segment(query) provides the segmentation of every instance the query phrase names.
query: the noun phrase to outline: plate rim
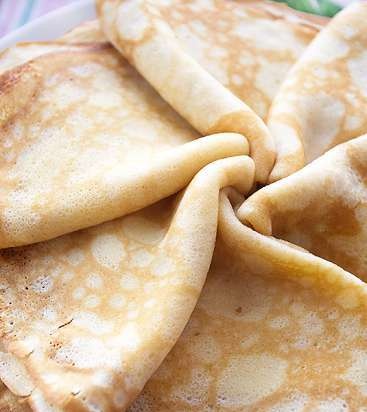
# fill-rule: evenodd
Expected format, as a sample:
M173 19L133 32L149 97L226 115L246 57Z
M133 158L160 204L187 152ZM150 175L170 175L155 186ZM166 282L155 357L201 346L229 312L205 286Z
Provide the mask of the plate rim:
M0 38L0 52L13 45L19 42L28 41L42 41L55 39L85 21L90 20L96 17L95 3L94 0L79 0L72 3L52 11L37 18Z

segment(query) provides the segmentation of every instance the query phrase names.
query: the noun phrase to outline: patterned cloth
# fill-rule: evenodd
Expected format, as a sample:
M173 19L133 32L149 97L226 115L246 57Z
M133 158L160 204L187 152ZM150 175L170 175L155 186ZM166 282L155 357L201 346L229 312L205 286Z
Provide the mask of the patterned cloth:
M327 0L276 0L287 3L290 6L298 10L315 14L323 15L332 17L339 11L341 10L341 6L333 1Z
M0 37L13 30L23 25L29 21L53 10L77 0L0 0ZM277 0L287 3L291 6L299 10L322 15L332 16L339 11L341 7L351 2L351 0Z

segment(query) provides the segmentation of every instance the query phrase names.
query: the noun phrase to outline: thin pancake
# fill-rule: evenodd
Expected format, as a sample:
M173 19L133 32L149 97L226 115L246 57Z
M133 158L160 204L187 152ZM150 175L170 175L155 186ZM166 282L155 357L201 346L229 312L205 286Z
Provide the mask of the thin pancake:
M366 308L367 288L365 283L334 265L293 246L259 234L241 224L237 219L227 197L222 193L219 226L220 235L205 287L188 325L174 348L148 383L142 394L129 410L130 412L209 411L283 412L288 411L316 412L327 411L356 411L366 404L365 366L367 359L367 345L365 337L367 322ZM231 196L236 207L243 199Z
M240 223L234 213L244 199L233 190L221 194L219 220L220 234L207 283L185 332L130 411L271 411L302 410L308 412L357 410L366 406L365 367L367 360L365 300L367 296L366 284L334 264L314 255L284 239L300 244L297 231L312 239L312 252L335 262L362 277L365 266L363 250L364 241L366 137L362 137L329 153L296 175L261 190L245 202L237 214L260 232L270 234L271 229L280 240L258 233ZM120 410L128 406L177 340L197 301L212 257L217 223L218 193L221 187L233 184L245 194L253 183L253 164L249 158L242 156L217 161L198 173L182 196L168 199L126 217L42 243L1 252L0 280L4 307L0 318L5 348L0 355L0 377L15 394L26 399L36 412ZM165 161L148 159L150 169L138 168L141 188L129 191L129 179L120 181L115 190L124 190L123 201L135 201L136 194L142 193L142 201L134 203L133 211L184 186L195 172L195 167L182 177L192 161L205 164L218 157L247 153L246 141L238 134L204 138L199 145L177 143L178 150L168 149ZM11 119L13 98L17 111L35 96L31 87L22 96L12 85L13 81L28 85L41 74L42 81L52 82L54 74L46 65L56 64L56 74L65 80L65 62L83 59L100 64L109 86L114 85L105 69L110 67L108 54L99 54L107 46L98 44L98 59L93 54L97 46L80 46L83 50L49 54L12 71L5 84L12 90L6 97L5 114ZM96 211L74 207L67 196L79 190L56 181L66 199L53 199L44 210L43 224L55 221L61 233L74 229L83 210L82 227L113 217L103 200L92 195ZM129 172L137 170L127 162L138 152L133 165L144 162L142 148L134 141L121 161ZM57 148L62 159L52 158L57 173L66 175L58 165L73 161L61 151L68 139L63 139ZM115 170L120 165L107 162L97 165L97 192L105 190L99 179L108 167ZM55 205L71 208L66 224L52 215ZM162 9L152 27L164 36L165 18ZM108 148L110 137L101 143L100 157L115 155ZM195 133L178 115L174 123L182 126L179 133ZM91 188L90 175L95 169L86 167L82 188ZM116 196L111 202L117 215L126 211ZM40 236L35 225L22 231L22 236ZM76 147L79 156L84 150L82 143L89 142L90 136L84 135ZM356 244L360 254L353 252L352 263L344 258ZM65 95L56 95L49 107L64 101ZM154 176L157 180L150 199L148 186ZM158 153L171 137L166 134L159 143ZM164 193L164 177L175 181ZM47 183L48 175L43 173L39 185ZM77 78L73 77L73 94L79 85ZM12 213L17 210L14 203L7 207ZM331 239L332 253L324 245ZM21 165L22 172L30 168L27 163ZM101 75L93 69L92 80ZM78 132L75 127L70 133L73 139ZM197 1L189 4L207 8ZM149 111L149 128L154 115ZM7 195L14 190L9 184ZM118 119L117 108L112 119ZM141 97L132 86L133 94ZM98 118L99 110L92 112Z
M367 280L367 264L365 251L367 240L366 216L367 212L367 134L338 146L293 175L262 189L246 200L237 213L242 221L248 222L256 231L289 241L306 249L317 255L335 263L358 276L363 280Z
M217 159L247 153L247 143L242 136L231 134L219 135L196 140L198 134L164 102L154 90L137 74L135 70L108 45L99 43L95 45L73 45L73 50L56 52L44 55L4 73L0 78L0 133L2 144L0 159L1 182L0 223L0 248L40 241L112 219L149 205L182 189L203 166Z
M3 345L7 353L2 354L2 362L7 362L5 368L0 368L0 376L10 389L20 396L31 395L30 401L34 410L42 412L46 409L36 403L40 396L53 407L69 410L121 410L131 402L174 344L185 326L200 294L210 263L215 242L218 210L218 194L221 187L234 185L244 193L253 185L254 169L252 160L244 155L217 161L200 171L182 195L175 199L170 198L132 215L50 241L21 248L6 249L1 252L0 272L2 296L1 328Z
M221 7L214 8L204 15L199 7L195 7L195 2L177 1L173 4L161 3L159 5L162 16L167 20L184 49L202 65L208 72L245 102L265 121L271 101L292 64L298 59L305 48L322 27L327 23L328 19L321 17L298 12L282 4L264 1L226 1ZM98 21L91 21L80 26L63 36L60 40L74 43L80 41L107 41L100 29Z
M367 13L367 2L361 2L351 6L338 14L322 32L315 39L286 78L272 105L268 123L271 132L275 139L278 150L278 158L270 180L275 181L294 172L335 145L359 136L367 132L367 90L366 83L367 57L367 33L366 29Z
M327 21L327 19L297 12L282 4L263 1L214 1L212 7L200 5L201 2L176 0L170 4L164 2L160 6L161 15L169 24L185 51L222 84L253 109L265 121L271 103L281 83L285 79L289 69L298 59L309 43Z
M260 117L211 75L194 59L185 51L169 23L164 18L157 2L149 1L123 1L119 0L111 1L102 0L97 3L103 29L108 38L129 61L175 110L183 116L189 123L203 134L227 131L237 132L245 135L249 140L252 156L256 164L256 172L257 180L265 182L273 165L275 156L272 138ZM203 8L202 13L206 13L206 8L216 7L212 2L198 4L198 7ZM218 7L220 11L225 7L226 2L218 2ZM168 2L172 7L176 2Z

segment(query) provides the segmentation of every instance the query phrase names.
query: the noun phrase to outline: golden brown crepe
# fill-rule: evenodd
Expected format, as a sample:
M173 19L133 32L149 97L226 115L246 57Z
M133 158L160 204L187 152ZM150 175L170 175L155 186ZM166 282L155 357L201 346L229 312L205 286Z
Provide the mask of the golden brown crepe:
M9 355L3 354L2 362L8 362L7 367L0 369L0 377L15 394L24 397L31 396L37 388L51 405L69 410L100 408L100 410L120 410L134 398L174 344L186 323L195 305L209 267L214 246L217 221L218 190L222 187L235 184L243 193L252 186L254 170L251 158L240 156L218 161L201 170L180 198L170 198L132 215L50 241L21 248L3 250L1 254L1 281L3 304L1 316L2 343Z
M107 44L72 45L72 50L62 49L52 54L46 54L4 73L0 78L0 107L2 150L0 155L1 187L0 247L6 247L37 242L115 218L151 204L183 188L204 165L219 158L246 153L246 140L239 135L223 134L195 140L199 135L166 104L152 88Z
M273 102L268 122L269 128L276 141L277 153L277 161L270 177L271 182L294 172L335 145L359 136L367 132L367 80L366 76L367 56L367 32L366 28L367 14L367 2L359 2L338 14L332 21L317 37L298 61L282 85Z
M106 42L96 22L90 22L56 42L18 46L0 57L0 84L0 111L3 121L2 217L12 230L3 225L0 247L34 242L64 234L58 238L21 247L0 250L1 331L0 378L8 389L2 389L0 401L10 404L6 411L49 412L76 411L183 412L198 411L252 412L363 412L367 407L366 275L365 236L367 134L338 146L298 172L249 196L256 180L265 181L271 163L270 136L259 115L264 116L281 81L289 82L286 72L324 22L305 17L276 4L238 1L112 1L99 3L105 34L147 79L147 83ZM256 166L248 156L247 138L231 132L198 138L208 124L205 110L214 118L235 107L240 108L225 124L224 130L247 133ZM355 6L333 21L306 51L308 56L322 37L361 6ZM345 41L353 48L364 42L363 32ZM311 125L321 122L313 110L307 120ZM247 59L238 66L236 61L247 52ZM227 61L217 49L226 50L230 57ZM364 75L362 60L356 70ZM358 115L363 116L364 105L359 106ZM265 37L264 32L280 34ZM109 187L105 176L112 176Z
M220 235L206 284L190 321L176 345L133 406L129 412L167 411L247 411L285 412L292 411L315 412L356 411L367 404L365 374L367 355L366 328L367 324L366 305L367 289L366 284L337 266L291 245L257 233L241 224L236 217L227 197L223 192L221 199L219 226ZM232 194L231 198L235 206L242 201Z
M264 182L273 164L272 145L270 136L257 116L220 86L217 82L227 87L260 116L265 118L272 98L289 69L326 20L296 12L286 7L266 2L256 2L222 0L202 2L196 0L184 1L180 0L158 2L148 1L98 0L98 5L103 27L107 37L172 106L198 130L205 134L215 131L234 131L242 133L249 138L257 169L257 180Z
M367 243L367 134L338 146L308 165L300 171L287 178L266 187L257 192L244 202L238 212L240 219L247 222L258 232L284 239L328 260L353 273L362 279L367 281L367 265L365 248Z
M79 56L87 51L96 50L99 52L99 48L104 51L108 51L108 55L113 53L104 43L98 42L98 44L86 44L81 47L81 45L75 46L66 45L64 40L56 43L52 42L48 43L30 44L20 44L15 48L3 53L3 57L1 61L5 67L4 71L12 67L23 63L29 59L47 53L54 52L54 54L48 54L41 58L45 60L44 67L47 61L54 61L55 57L60 57L60 61L64 60L65 64L69 66L70 62L68 52L75 54L79 53ZM10 377L6 375L14 368L10 368L9 363L5 363L3 358L3 367L1 372L1 376L10 388L19 395L21 400L26 397L34 409L43 411L48 408L55 410L55 407L50 405L43 395L43 392L38 389L32 389L32 394L29 398L30 391L30 387L35 384L25 371L26 376L22 376L20 389L12 383L12 379L18 379L19 371L19 367L23 369L25 368L21 365L15 367L15 375L10 373ZM74 42L88 40L93 36L96 40L99 35L96 31L96 26L94 22L93 24L88 24L71 32L65 37L68 42ZM198 140L199 146L196 145L190 149L190 148L185 145L182 149L182 155L188 159L186 165L190 168L194 162L202 162L203 158L200 152L200 146L201 144ZM223 141L220 144L218 139L213 147L213 141L210 137L209 145L213 148L216 147L221 147L220 152L215 155L217 158L223 156L222 150L228 151L228 139L229 135L223 135L222 137L218 135L215 139L218 137ZM247 153L247 143L243 137L233 135L235 144L232 148L237 147L233 153L234 154ZM4 391L4 399L9 399L9 406L11 399L11 404L21 409L18 410L28 410L29 407L23 402L19 403L15 396L8 391ZM149 103L153 106L155 97L153 92L149 94L149 87L144 84L144 81L140 81L137 75L134 76L133 70L131 70L132 74L132 81L137 80L137 86L140 88L147 89L146 94L150 101ZM175 155L175 151L170 151L170 158L165 165L161 164L165 174L167 173L167 166L170 167L169 164L172 164L178 171L179 162L179 158ZM136 253L132 255L135 260L135 264L139 266L138 259L145 260L143 259L148 259L148 253L144 253L140 248ZM174 182L170 183L176 185L183 177L183 171L182 166L179 170L180 176L177 176ZM116 305L118 309L122 299L118 302L115 294L111 299ZM76 56L77 65L79 69L83 69L80 61ZM139 229L144 230L144 221L142 222L138 223ZM5 359L10 358L13 362L14 357L4 353ZM157 105L161 111L164 107L164 103ZM32 65L36 64L42 59L36 59L36 61L29 64ZM253 184L251 176L249 179L249 185ZM129 69L127 64L125 62L126 69L129 75ZM22 385L27 381L25 391ZM196 159L191 158L195 152ZM162 218L169 213L168 209ZM107 56L102 54L101 59ZM168 179L173 176L168 176L164 177ZM91 172L86 170L86 175ZM141 91L136 98L139 99L139 95ZM128 278L128 281L134 278ZM91 57L87 56L86 60ZM103 156L103 152L101 152L101 156ZM243 170L239 173L243 174ZM209 241L208 237L205 241ZM131 226L131 231L134 229ZM112 56L116 59L118 57ZM107 248L112 246L110 244ZM116 302L113 301L115 297ZM126 402L129 400L127 397ZM215 214L215 208L213 210ZM17 361L15 365L18 365ZM22 70L23 68L17 69ZM150 96L153 95L153 98ZM61 375L60 379L62 379Z
M170 25L182 47L191 56L206 70L221 83L247 104L265 121L271 101L291 66L296 61L317 32L328 20L324 18L297 12L282 4L264 1L234 1L230 0L202 3L193 1L175 1L170 4L165 2L158 4L162 16Z
M251 155L254 159L256 164L256 174L259 181L265 182L273 165L275 156L272 138L262 120L243 102L233 94L212 76L194 59L186 53L170 26L164 19L156 2L148 1L97 1L103 29L110 41L177 112L181 114L189 123L204 135L212 133L227 131L243 133L249 140L251 149Z
M185 51L197 60L209 73L246 103L261 117L265 120L271 102L279 86L285 77L288 70L297 59L314 36L327 22L327 18L297 12L282 4L265 1L242 1L226 1L219 7L213 8L208 15L203 15L202 10L193 2L158 3L162 15L170 24ZM77 42L84 41L103 41L107 39L100 30L98 21L91 21L80 26L63 36L59 41ZM230 26L237 27L237 30L227 30ZM252 40L256 35L256 43Z

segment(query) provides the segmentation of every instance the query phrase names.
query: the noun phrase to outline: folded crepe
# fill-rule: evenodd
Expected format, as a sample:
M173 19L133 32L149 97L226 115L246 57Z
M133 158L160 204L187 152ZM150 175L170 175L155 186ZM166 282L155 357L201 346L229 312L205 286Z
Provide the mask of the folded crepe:
M141 73L145 80L109 46L94 21L53 43L20 45L0 57L1 80L0 101L3 166L1 248L64 236L32 245L0 250L1 330L0 377L8 389L0 392L0 405L8 403L6 410L46 412L73 411L118 411L143 412L186 411L362 411L367 404L365 369L367 362L366 323L365 232L367 137L360 137L335 148L300 171L249 196L255 180L265 181L272 164L269 134L262 120L285 73L324 23L294 13L281 6L250 2L144 1L98 2L105 35ZM220 49L236 57L247 56L239 68L235 58L228 63L216 51L205 64L206 53L198 54L200 37L208 49L216 44L214 33L223 34ZM256 168L248 156L247 138L231 132L198 138L214 117L219 123L230 112L223 131L240 131L248 137ZM254 71L242 69L256 60ZM174 70L166 78L167 70L174 61ZM236 35L223 27L237 27ZM265 65L263 82L257 78ZM228 83L217 73L228 73ZM144 35L142 46L134 40ZM264 35L269 30L280 37Z
M341 268L302 249L271 237L266 237L241 224L235 216L234 209L243 201L237 193L221 193L219 221L219 238L205 286L189 322L177 343L128 412L169 411L264 411L278 412L299 411L327 412L364 410L367 400L365 373L367 358L366 328L367 324L366 300L367 296L366 284Z
M366 223L367 205L367 134L338 146L293 175L266 187L257 192L244 202L238 212L239 217L250 224L257 232L286 240L330 261L353 273L363 280L367 280L367 265L365 248L367 243L367 227Z
M317 36L297 62L283 83L272 104L268 121L269 129L276 142L277 160L270 177L271 182L277 180L294 172L335 145L359 136L367 132L367 88L366 84L367 46L367 2L359 2L339 13L323 31Z
M187 121L203 134L229 130L246 134L250 141L252 155L257 165L257 176L259 180L265 181L274 162L274 151L271 137L262 121L247 105L237 98L224 87L181 48L178 40L168 23L164 21L159 8L155 2L123 1L100 1L98 5L104 30L108 38L123 54L130 62L176 111L182 115Z
M98 0L97 4L103 28L108 38L168 102L191 124L203 134L224 131L240 132L250 140L251 156L255 159L257 180L265 183L274 162L274 151L272 138L263 123L250 107L265 117L272 98L285 74L323 23L324 19L313 18L265 3L221 0L213 2L187 1L160 2L132 0ZM222 85L229 87L232 93Z
M216 232L218 189L240 179L239 187L246 191L253 185L253 168L250 158L229 158L229 167L222 161L201 172L180 201L168 200L137 217L129 216L126 224L118 221L94 229L87 235L78 233L27 248L4 250L0 267L3 297L1 320L2 342L4 349L0 362L0 376L13 393L24 399L36 410L66 408L91 408L114 409L123 407L133 399L177 339L195 304L210 262ZM76 30L59 43L20 45L3 56L9 66L18 65L4 73L3 112L6 116L3 127L11 149L22 139L7 170L10 176L9 195L14 195L14 185L20 192L44 190L52 170L56 175L49 183L49 190L41 194L43 217L47 220L57 204L53 198L56 185L60 195L61 216L69 210L71 221L78 207L84 215L89 211L80 203L87 193L77 193L81 186L98 196L109 183L117 187L119 179L134 181L143 186L147 196L123 183L123 193L131 208L131 202L153 203L162 189L165 179L175 192L190 181L194 173L207 163L221 157L247 153L247 142L243 136L224 134L186 143L197 136L137 74L105 43L84 43L85 34L95 31L95 25ZM52 217L50 230L41 233L27 221L19 230L4 236L3 246L42 240L65 232ZM85 118L87 130L80 129L78 106L81 102L87 115L98 114L95 128L87 128L93 117ZM165 282L167 287L166 310L173 316L170 321L162 308L155 307L155 294L164 297ZM23 219L28 218L35 206L34 198L28 210L20 211L21 192L14 212L23 212ZM61 127L61 115L63 126L70 116L74 128L59 136L57 126ZM207 178L210 182L207 202L200 206ZM62 182L68 169L76 181L63 186ZM147 274L147 266L152 265L152 284L137 272ZM34 108L26 117L22 109L30 98ZM137 326L145 308L149 327ZM86 182L93 174L100 177L99 187ZM37 132L46 125L50 132L37 141ZM106 205L96 201L95 212L104 214ZM163 281L164 273L174 273L176 280ZM63 44L71 41L75 43L76 33L83 38L83 44ZM156 167L161 169L155 186L152 178ZM18 97L32 86L25 103ZM140 286L145 291L146 297L135 298ZM140 340L144 349L138 355L132 345L140 345ZM112 164L113 172L110 182L105 182ZM193 250L189 246L194 240L202 239ZM145 329L146 337L138 336L136 330ZM120 172L112 162L117 154L116 164L121 163ZM74 147L64 149L75 136ZM84 93L82 102L71 98ZM65 201L70 195L73 202L68 208ZM79 389L74 387L84 380L85 374L88 378ZM121 209L121 200L114 199L115 206ZM29 408L23 403L16 403L21 410ZM22 301L28 290L34 295ZM166 150L180 143L184 143L178 149ZM112 359L102 359L107 350ZM66 312L64 306L66 300L71 301ZM23 275L27 285L21 283L19 277ZM172 260L168 255L168 249L173 249ZM185 245L184 254L180 254L181 244ZM190 235L185 228L190 220ZM101 337L106 334L107 348ZM52 87L60 91L52 96ZM144 144L150 152L144 156ZM16 215L8 219L16 224ZM13 120L19 112L19 123ZM20 66L30 57L35 59ZM185 175L185 167L193 172ZM115 380L116 394L111 385ZM129 148L129 138L135 147ZM111 128L111 120L118 123ZM87 298L90 303L80 305ZM125 369L125 376L121 376L121 369ZM159 155L154 160L154 149ZM78 177L82 182L77 189ZM171 214L175 223L170 225Z
M160 160L154 162L154 152L159 153L159 157L171 158L171 165L179 159L172 153L161 155L162 150L180 143L184 143L198 136L186 123L180 121L180 131L176 129L160 131L157 122L150 122L151 130L145 130L148 122L140 121L135 108L130 107L126 112L126 117L134 112L136 120L141 124L136 127L133 121L129 121L124 130L121 126L127 122L112 116L112 112L120 104L127 106L127 102L115 101L115 106L101 108L92 96L101 96L101 86L98 90L92 91L86 75L84 80L78 79L78 92L88 89L88 105L79 97L83 104L70 111L71 123L76 116L89 117L90 128L82 133L79 127L80 138L70 149L76 152L83 152L83 156L78 155L76 161L73 153L66 155L65 134L59 133L64 129L59 127L60 119L56 114L61 109L56 105L49 107L49 118L41 119L40 128L46 128L45 123L53 138L57 140L56 146L47 148L43 146L51 143L49 138L44 140L35 126L25 140L33 140L32 145L36 145L43 154L36 162L28 158L29 163L33 163L39 174L39 163L44 161L45 173L36 181L28 171L28 165L21 166L29 179L25 179L16 172L18 179L13 179L14 168L3 167L4 175L11 174L5 183L10 188L5 191L2 207L3 213L3 222L0 229L0 247L6 247L35 242L50 238L125 214L160 199L182 188L188 181L203 165L216 158L223 156L223 152L214 154L215 148L191 146L185 147L186 152L180 150L175 154L188 160L186 180L181 168L177 167L182 183L176 181L175 176L165 172L171 166ZM225 46L236 45L237 50L232 46L231 55L236 53L242 46L248 46L254 30L262 34L262 41L251 47L247 54L251 66L262 68L254 82L254 69L248 73L240 68L240 61L229 60L224 64L224 59L216 55L212 57L214 64L213 72L227 72L226 78L234 80L229 84L224 83L248 103L254 105L260 102L259 84L264 95L271 97L285 73L317 31L322 21L289 11L290 9L269 4L239 2L237 23L245 22L239 27L245 30L244 37L238 36L234 33ZM60 52L71 52L74 56L75 65L78 65L80 53L86 53L86 50L98 46L105 51L96 50L95 55L101 60L108 56L127 67L127 75L131 72L135 74L131 67L104 43L105 39L100 30L98 22L93 21L82 25L64 36L56 42L32 43L22 43L2 53L0 60L0 73L13 68L13 72L9 72L4 82L8 84L10 78L21 78L23 82L25 77L17 74L20 69L15 67L27 62L30 79L21 86L29 91L28 100L32 99L32 110L25 119L22 113L22 105L27 105L27 96L20 96L25 100L20 106L18 102L20 85L13 80L8 94L15 100L14 111L18 111L19 122L14 122L13 113L6 114L3 122L7 145L11 144L19 130L27 130L27 123L33 123L35 116L43 115L43 102L38 100L44 96L33 96L32 91L36 89L40 91L44 87L44 93L49 100L71 99L75 97L55 96L46 83L48 78L53 76L54 70L59 71L63 70L62 65L53 69L49 62L55 58L49 55L30 64L29 60L51 52L61 53L58 59L64 61L66 68L69 64L69 57ZM129 150L128 157L135 167L127 167L120 165L120 172L114 168L114 173L126 176L113 177L112 190L117 189L119 184L124 186L124 193L112 194L106 185L106 178L100 175L104 172L104 162L111 162L112 159L101 157L101 161L98 165L91 159L82 172L86 176L91 177L91 167L96 168L93 173L99 181L90 182L80 181L81 188L76 188L74 182L69 186L62 166L70 162L70 180L75 179L74 174L79 172L76 162L80 162L80 158L98 157L98 149L84 146L83 151L80 147L81 142L87 135L100 140L102 132L100 125L103 121L107 131L106 140L111 139L111 118L114 127L121 131L113 136L117 141L125 133L141 135L147 131L147 136L140 136L152 149L144 156L142 146L134 140L133 144L139 160L133 158L133 154ZM165 194L160 174L157 178L161 185L160 189L151 194L153 199L148 202L143 193L139 197L144 197L143 204L125 193L129 185L133 191L151 181L155 172L163 171L168 180L168 189ZM115 99L118 93L124 93L125 88L132 88L141 81L138 75L129 83L116 86L116 82L109 87L110 98ZM68 81L70 67L64 78L59 80L58 90L62 89L61 94L72 93L70 85L79 75L74 72ZM116 80L104 61L104 72L97 66L90 73L90 78L98 71L100 78L104 75L110 76L109 82ZM207 153L211 151L214 157L208 157L204 162L197 159L193 162L191 154L199 150ZM228 155L237 154L231 151L232 142L230 138L227 145L210 143L222 150L228 150ZM51 184L57 184L60 196L53 199L54 193L47 192L47 187ZM270 40L266 34L269 30L281 32L279 41ZM148 105L156 112L161 111L159 105L162 101L157 96L156 101L150 101ZM88 115L90 110L100 110L100 116L105 115L109 119L96 119ZM154 92L148 87L138 96L146 101ZM54 169L55 176L58 172L64 176L56 183L48 173L48 169ZM41 205L36 198L36 193L30 195L26 192L38 191L43 185ZM181 41L188 37L182 25L177 25ZM12 158L11 162L24 155L23 151L13 153L5 155ZM293 39L288 51L281 51L285 39ZM14 202L17 202L17 216L8 216ZM64 154L69 160L60 158L57 144L62 145ZM96 193L82 193L83 188L90 192L91 185L96 186ZM177 116L167 108L168 112L174 117L169 123L168 129L176 120ZM120 163L126 162L126 157L121 153L116 161ZM74 124L66 133L71 136L78 125ZM226 13L226 19L236 14L230 8ZM242 93L238 83L246 84L246 93ZM10 191L14 201L7 202L6 198ZM67 124L70 116L63 114L62 120ZM207 37L210 47L215 43L215 39ZM126 151L126 138L123 146L115 150ZM73 199L65 203L65 192ZM165 140L163 146L157 145L159 139ZM116 142L109 141L114 152ZM47 152L52 150L58 162ZM172 139L166 139L165 133L172 134ZM137 163L145 170L131 170L137 168ZM36 82L35 78L42 78L41 85ZM220 7L212 12L217 14L221 12ZM85 203L73 206L73 201ZM86 66L90 55L84 57ZM69 82L67 88L63 87L65 80ZM106 92L104 105L109 98ZM4 97L9 105L9 95ZM149 162L141 161L150 156ZM154 145L150 145L150 139L154 139ZM269 104L264 102L265 111ZM208 30L214 31L213 27L209 26ZM195 11L185 9L186 13ZM276 49L270 54L270 48ZM196 17L201 14L196 10ZM247 60L243 55L241 61ZM136 88L131 92L137 94ZM101 199L108 196L109 200ZM64 178L66 181L61 188ZM117 69L116 76L120 75ZM32 187L32 182L36 188ZM155 136L159 133L160 137Z
M3 149L0 155L1 187L0 248L41 241L112 219L149 205L182 189L203 166L217 159L247 153L247 143L243 137L235 134L224 134L198 139L199 135L163 101L155 91L137 74L135 70L108 45L104 43L78 45L48 45L53 51L7 71L0 78L0 115Z
M155 2L154 7L159 9L159 18L167 22L184 52L192 57L217 80L252 108L259 116L265 120L270 104L278 88L292 64L297 60L304 49L321 27L326 23L327 19L297 12L285 6L264 1L231 1L201 2L193 0L191 1ZM109 23L103 12L103 1L99 4L102 14L102 21ZM116 25L125 23L116 20ZM112 30L106 27L106 33ZM114 40L111 32L110 39ZM125 1L120 4L129 4Z
M221 186L236 185L241 192L246 192L253 183L254 168L251 159L244 155L218 161L201 170L179 198L170 198L129 216L49 241L21 248L2 250L0 272L3 304L1 315L2 344L6 350L1 357L0 377L16 395L27 398L34 410L41 410L32 394L40 392L52 407L68 410L118 410L125 407L138 393L178 338L194 307L208 271L215 242L218 208L218 193Z

